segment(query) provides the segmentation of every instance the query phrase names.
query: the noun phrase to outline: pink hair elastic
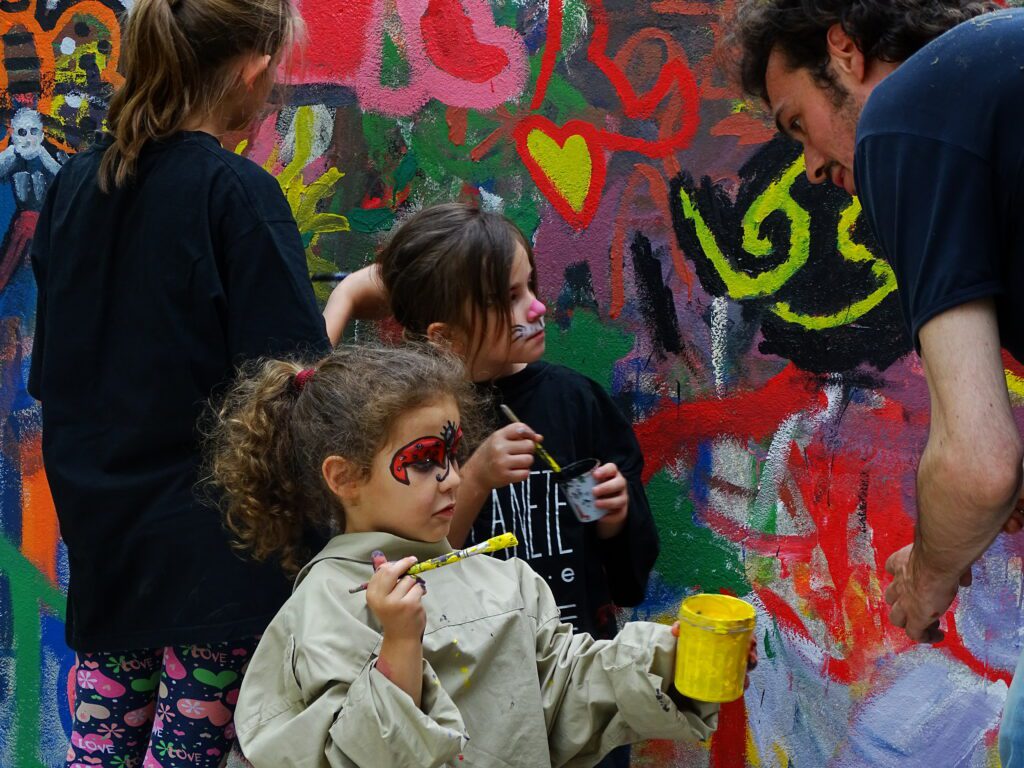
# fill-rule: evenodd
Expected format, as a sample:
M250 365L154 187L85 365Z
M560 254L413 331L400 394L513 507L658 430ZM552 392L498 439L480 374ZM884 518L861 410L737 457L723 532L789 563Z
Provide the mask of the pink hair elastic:
M314 376L316 369L314 368L308 368L302 370L295 374L294 385L296 391L301 392L310 379Z

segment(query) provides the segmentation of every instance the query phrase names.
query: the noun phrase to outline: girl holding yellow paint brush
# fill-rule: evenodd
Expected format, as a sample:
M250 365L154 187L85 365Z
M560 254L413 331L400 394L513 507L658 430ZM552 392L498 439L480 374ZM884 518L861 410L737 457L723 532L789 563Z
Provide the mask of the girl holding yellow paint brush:
M228 526L244 547L260 558L280 560L292 569L309 526L343 531L297 573L295 592L268 627L247 669L234 721L242 751L256 768L355 768L464 766L468 768L546 768L593 765L615 746L645 738L706 739L717 724L717 706L682 697L672 686L676 649L675 628L647 622L628 623L616 640L596 640L562 622L550 587L523 561L474 556L426 572L430 593L408 572L413 563L446 554L455 498L461 484L459 457L462 431L472 432L475 397L458 361L426 350L346 347L309 367L269 360L243 378L219 412L213 432L213 478L226 490ZM369 576L366 592L350 589Z

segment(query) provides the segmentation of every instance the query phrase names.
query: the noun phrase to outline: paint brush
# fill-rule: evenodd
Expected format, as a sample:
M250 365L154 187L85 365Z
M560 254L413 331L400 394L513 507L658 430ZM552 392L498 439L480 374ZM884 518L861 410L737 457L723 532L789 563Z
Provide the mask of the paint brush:
M551 467L553 471L557 473L561 472L561 468L551 455L539 443L535 443L535 452ZM504 404L500 404L500 408L505 416L513 423L521 421L508 406Z
M473 556L497 551L517 546L519 541L514 534L508 533L487 540L479 544L430 559L413 565L404 575L413 576L463 560ZM352 594L366 590L368 582L350 589L348 593Z

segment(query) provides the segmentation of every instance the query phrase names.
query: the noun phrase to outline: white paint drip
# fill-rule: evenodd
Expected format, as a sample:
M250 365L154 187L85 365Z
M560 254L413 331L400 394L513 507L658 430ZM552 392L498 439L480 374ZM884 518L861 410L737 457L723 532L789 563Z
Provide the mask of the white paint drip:
M725 367L727 359L728 335L728 300L724 297L715 297L711 305L711 329L712 362L716 394L721 398L725 393Z
M323 156L328 150L333 136L334 120L334 111L323 105L315 105L308 107L313 113L312 142L309 158L304 159L308 162ZM288 120L288 128L281 145L280 159L282 163L287 164L293 159L296 143L296 126L297 108L282 110L282 117Z

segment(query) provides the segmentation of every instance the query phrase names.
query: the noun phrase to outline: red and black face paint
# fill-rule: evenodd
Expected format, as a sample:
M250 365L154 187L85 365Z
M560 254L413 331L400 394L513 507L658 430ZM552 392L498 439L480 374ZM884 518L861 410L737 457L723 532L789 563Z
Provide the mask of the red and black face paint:
M390 470L394 478L402 484L409 485L408 467L418 465L424 466L432 464L444 471L434 476L438 483L442 482L448 477L458 446L463 434L461 427L449 421L441 431L441 436L427 436L418 438L399 449L392 458Z

